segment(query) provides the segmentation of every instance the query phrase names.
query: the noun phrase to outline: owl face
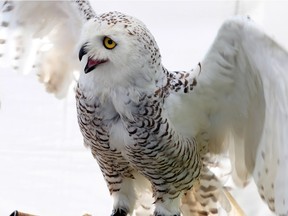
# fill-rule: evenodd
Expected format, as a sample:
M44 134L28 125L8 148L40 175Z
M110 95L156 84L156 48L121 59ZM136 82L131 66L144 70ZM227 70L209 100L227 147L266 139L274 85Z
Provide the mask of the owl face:
M79 58L81 62L83 56L86 56L86 60L83 59L85 65L84 72L88 74L94 73L99 79L120 80L126 79L127 80L136 79L140 77L147 79L155 74L161 64L161 58L158 47L152 35L143 23L135 18L123 14L118 12L110 12L101 15L94 20L90 20L85 26L82 37L82 45L79 50Z

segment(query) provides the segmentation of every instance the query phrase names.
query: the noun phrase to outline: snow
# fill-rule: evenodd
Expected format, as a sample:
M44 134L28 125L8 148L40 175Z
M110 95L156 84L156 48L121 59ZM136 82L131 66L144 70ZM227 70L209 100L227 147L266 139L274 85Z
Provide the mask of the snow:
M8 215L17 209L24 212L28 212L40 215L80 215L88 211L96 215L109 215L111 207L111 200L98 166L88 150L82 145L82 138L77 125L73 92L69 95L67 99L60 101L43 91L43 86L37 82L34 75L23 76L11 71L1 71L1 99L2 105L0 115L0 135L1 139L0 148L0 215Z
M17 73L6 67L0 66L0 98L1 102L0 119L0 215L8 215L15 210L41 215L65 215L80 215L88 212L94 215L110 215L112 204L107 188L97 164L90 153L82 144L82 138L77 125L74 94L72 89L65 100L59 100L46 93L34 74L22 75ZM144 22L155 36L162 53L164 65L170 69L190 69L199 62L212 42L221 23L235 13L235 2L229 1L197 1L176 3L172 1L164 2L153 1L137 2L109 1L109 3L94 1L93 4L99 14L105 11L117 10L136 16ZM240 11L251 12L266 30L273 33L286 48L284 37L288 35L280 25L272 25L280 22L280 17L284 19L283 4L286 2L272 5L256 2L250 4L245 1L238 9ZM233 193L247 215L270 215L269 211L259 198L255 185L251 185L243 191L238 190Z

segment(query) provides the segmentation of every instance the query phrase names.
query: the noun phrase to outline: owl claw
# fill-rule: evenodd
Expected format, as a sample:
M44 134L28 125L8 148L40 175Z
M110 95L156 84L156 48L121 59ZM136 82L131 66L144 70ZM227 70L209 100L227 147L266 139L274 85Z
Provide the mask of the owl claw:
M113 216L127 216L127 211L123 209L116 209L118 210L113 210L112 214L110 215Z

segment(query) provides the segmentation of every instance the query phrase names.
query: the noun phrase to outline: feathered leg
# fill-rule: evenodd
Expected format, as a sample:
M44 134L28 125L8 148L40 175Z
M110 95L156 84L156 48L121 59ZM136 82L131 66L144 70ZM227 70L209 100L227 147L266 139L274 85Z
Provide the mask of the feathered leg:
M111 216L125 216L129 214L131 215L134 209L135 204L136 200L136 193L134 187L134 178L132 173L133 169L126 165L126 163L120 164L115 163L117 162L109 161L103 161L103 158L99 157L99 155L94 155L101 169L103 175L108 187L110 193L113 199L113 208ZM92 154L93 152L93 146L92 149Z

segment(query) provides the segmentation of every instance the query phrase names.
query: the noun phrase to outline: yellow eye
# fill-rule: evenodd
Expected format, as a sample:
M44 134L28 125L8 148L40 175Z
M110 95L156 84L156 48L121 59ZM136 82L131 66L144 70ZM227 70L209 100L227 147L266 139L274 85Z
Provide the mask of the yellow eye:
M117 45L117 43L110 38L106 36L105 36L103 40L103 44L106 49L112 49L116 47Z

